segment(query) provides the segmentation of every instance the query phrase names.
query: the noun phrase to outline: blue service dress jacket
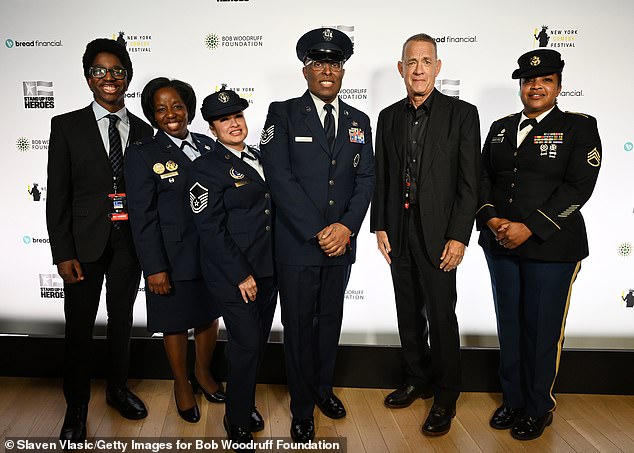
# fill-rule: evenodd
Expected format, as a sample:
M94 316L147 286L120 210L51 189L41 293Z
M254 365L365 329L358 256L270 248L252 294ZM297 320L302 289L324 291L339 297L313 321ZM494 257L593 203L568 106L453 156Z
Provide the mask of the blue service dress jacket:
M241 298L238 285L250 275L257 279L274 276L272 234L273 208L268 186L255 169L237 157L222 145L218 143L215 151L196 160L193 165L189 184L189 209L193 214L201 240L202 267L204 279L216 295L225 299ZM252 154L259 156L259 151L249 148Z
M171 280L193 280L201 277L199 241L192 214L189 208L189 175L193 163L164 132L159 131L156 135L136 142L129 146L125 154L125 175L127 184L129 217L138 257L145 276L167 271ZM211 138L201 134L191 133L192 137L201 156L211 153L216 144Z
M275 246L276 262L293 265L349 265L355 261L356 237L360 229L374 191L374 161L370 121L366 114L339 100L338 123L334 149L330 150L323 127L310 94L307 90L303 96L282 102L275 102L270 105L260 144L264 169L276 206L275 233ZM338 257L328 257L319 247L315 235L325 227L337 221L349 228L353 234L348 252Z

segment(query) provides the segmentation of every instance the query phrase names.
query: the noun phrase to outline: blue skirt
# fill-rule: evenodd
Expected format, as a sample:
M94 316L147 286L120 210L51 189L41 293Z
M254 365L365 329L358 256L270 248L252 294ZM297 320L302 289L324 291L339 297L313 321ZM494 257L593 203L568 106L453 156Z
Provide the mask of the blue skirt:
M158 295L147 290L148 286L146 281L147 329L151 332L174 333L188 330L188 329L207 325L220 316L220 312L212 297L206 287L203 279L184 281L171 281L172 288L169 295Z

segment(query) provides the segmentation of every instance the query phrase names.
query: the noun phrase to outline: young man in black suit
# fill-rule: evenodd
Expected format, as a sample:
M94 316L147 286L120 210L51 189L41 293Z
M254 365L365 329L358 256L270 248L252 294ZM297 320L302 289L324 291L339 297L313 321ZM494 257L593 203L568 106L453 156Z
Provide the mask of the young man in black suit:
M388 407L407 407L417 398L435 396L434 404L422 428L425 435L441 435L449 431L460 389L461 376L459 331L455 313L456 295L456 269L462 259L471 234L475 212L477 208L480 152L480 133L478 113L475 106L442 94L435 89L435 80L441 68L434 39L426 34L419 34L411 37L405 42L398 68L407 88L407 97L384 109L378 119L376 145L376 172L377 182L371 210L371 229L375 232L379 249L391 267L400 335L407 375L404 385L384 398Z
M106 281L108 368L106 400L126 418L139 419L148 415L144 403L126 387L129 357L129 345L133 306L139 286L140 270L126 217L118 205L123 202L121 194L125 193L122 167L125 144L152 135L152 128L124 108L124 96L133 74L131 62L126 48L111 39L96 39L88 44L83 59L84 74L95 101L85 108L54 117L51 122L48 167L47 223L53 259L64 282L65 341L64 393L68 407L59 439L79 442L86 438L87 407L90 396L90 345L104 277Z

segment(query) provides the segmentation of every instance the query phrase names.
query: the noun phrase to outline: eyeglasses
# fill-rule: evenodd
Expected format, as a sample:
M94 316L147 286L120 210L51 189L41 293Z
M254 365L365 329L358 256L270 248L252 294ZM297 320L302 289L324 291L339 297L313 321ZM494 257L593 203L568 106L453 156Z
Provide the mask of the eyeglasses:
M105 77L108 71L114 79L120 80L127 78L127 69L119 67L110 68L106 68L99 66L89 67L89 76L100 79Z
M312 60L308 59L306 62L305 66L310 66L314 72L320 72L324 70L327 64L332 72L339 72L343 69L344 61L334 61Z

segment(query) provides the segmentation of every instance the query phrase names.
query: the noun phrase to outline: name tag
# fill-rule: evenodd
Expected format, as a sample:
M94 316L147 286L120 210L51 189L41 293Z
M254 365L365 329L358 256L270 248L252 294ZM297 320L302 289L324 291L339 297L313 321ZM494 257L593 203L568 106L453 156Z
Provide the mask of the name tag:
M312 143L313 139L312 137L308 136L309 137L300 136L296 136L295 138L295 142L301 142L308 143Z
M502 143L504 139L504 137L502 136L495 136L497 137L492 137L491 142L492 143Z
M174 176L178 176L178 171L174 171L160 175L161 179L173 178Z

